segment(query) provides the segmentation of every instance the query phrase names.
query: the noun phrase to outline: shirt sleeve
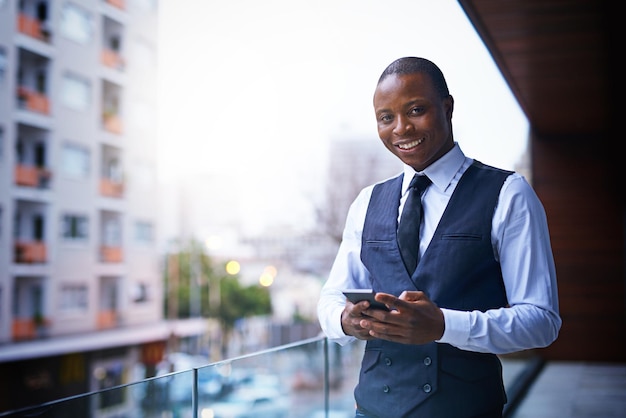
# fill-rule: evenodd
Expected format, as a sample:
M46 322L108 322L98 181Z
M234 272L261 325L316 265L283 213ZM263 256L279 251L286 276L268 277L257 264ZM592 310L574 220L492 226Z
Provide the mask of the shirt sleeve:
M534 191L520 174L511 174L504 183L493 219L492 232L492 241L496 258L500 261L508 302L507 307L485 311L455 311L443 308L445 331L439 342L448 343L459 348L472 351L500 354L548 346L556 339L562 323L559 313L556 274L545 211Z
M341 315L345 306L346 300L341 290L349 289L366 288L371 287L368 271L360 260L361 236L367 208L373 187L368 187L362 191L352 204L349 209L341 243L327 280L321 290L320 296L317 307L318 319L323 332L329 340L344 345L357 339L344 333L341 324Z

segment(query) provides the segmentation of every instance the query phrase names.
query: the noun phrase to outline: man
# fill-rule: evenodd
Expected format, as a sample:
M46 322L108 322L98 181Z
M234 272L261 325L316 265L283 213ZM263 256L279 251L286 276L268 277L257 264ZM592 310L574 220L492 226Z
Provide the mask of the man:
M423 58L405 57L392 62L382 74L375 90L373 101L379 135L385 147L404 163L403 174L365 188L351 205L337 256L318 302L318 317L323 330L329 339L343 345L356 339L367 340L358 383L354 392L357 407L356 416L388 418L417 417L484 418L501 417L506 398L500 361L496 355L547 346L556 340L561 324L558 308L556 275L544 208L531 187L521 175L488 166L465 156L453 138L452 119L454 103L443 74L435 64ZM400 253L398 225L411 218L420 219L418 248L414 255L419 261L416 268L404 264L413 256ZM376 292L375 298L391 310L369 309L369 302L361 301L354 304L345 299L342 290L370 288ZM408 191L414 174L426 182L425 191ZM413 196L420 211L408 214Z

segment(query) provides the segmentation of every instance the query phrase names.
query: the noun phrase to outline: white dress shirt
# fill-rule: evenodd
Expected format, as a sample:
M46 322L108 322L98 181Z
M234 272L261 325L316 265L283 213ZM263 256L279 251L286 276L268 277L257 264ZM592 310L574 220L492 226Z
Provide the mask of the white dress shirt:
M500 262L509 307L489 310L485 312L442 309L445 321L445 332L438 342L447 343L464 350L500 354L547 346L555 340L561 325L558 307L556 275L545 211L534 191L522 175L515 173L507 178L502 187L493 217L491 239L495 258ZM341 290L355 288L371 288L369 273L360 259L362 233L367 209L374 184L362 190L349 209L341 243L327 281L323 286L318 304L318 318L323 331L329 339L343 345L356 339L342 332L341 315L346 303ZM424 213L420 236L420 256L426 250L460 177L474 161L464 155L456 142L453 149L423 171L433 181L421 197ZM409 184L416 171L405 165L399 214L402 210Z

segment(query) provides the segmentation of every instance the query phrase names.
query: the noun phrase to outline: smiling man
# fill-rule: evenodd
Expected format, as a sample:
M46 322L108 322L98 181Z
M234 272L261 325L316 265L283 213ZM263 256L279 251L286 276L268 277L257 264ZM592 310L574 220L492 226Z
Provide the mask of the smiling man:
M464 155L454 138L452 124L454 101L441 70L428 59L406 56L391 63L379 78L373 101L379 136L386 148L404 163L404 171L397 176L364 188L350 207L339 250L318 302L318 318L328 339L343 345L358 339L367 341L358 383L355 389L356 417L383 418L419 417L482 418L501 417L506 398L498 354L548 346L557 338L561 325L558 307L556 275L545 212L533 189L520 174L486 165ZM391 310L371 309L367 301L351 303L342 292L350 289L374 289L376 300L385 304Z

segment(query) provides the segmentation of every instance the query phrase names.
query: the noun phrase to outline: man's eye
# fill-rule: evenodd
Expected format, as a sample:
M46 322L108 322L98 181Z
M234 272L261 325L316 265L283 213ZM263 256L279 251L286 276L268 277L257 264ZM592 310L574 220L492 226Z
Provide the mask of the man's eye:
M423 113L424 109L423 107L413 107L415 108L411 108L409 112L410 114L414 115Z
M392 120L392 117L389 115L381 115L380 120L383 122L388 122Z

